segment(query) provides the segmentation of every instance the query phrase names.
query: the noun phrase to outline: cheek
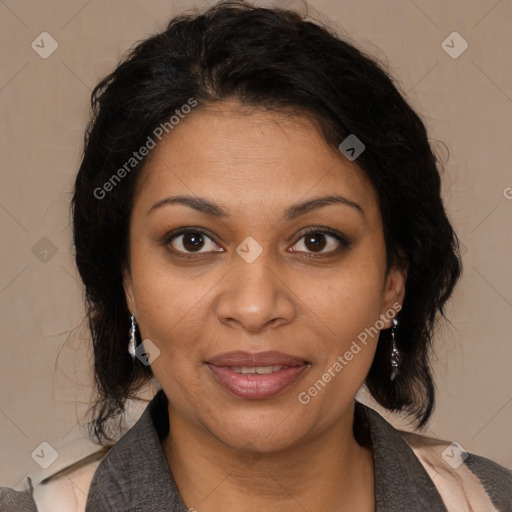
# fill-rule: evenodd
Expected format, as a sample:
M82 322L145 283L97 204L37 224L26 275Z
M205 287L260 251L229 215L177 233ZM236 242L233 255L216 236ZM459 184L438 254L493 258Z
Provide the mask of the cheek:
M202 324L193 318L201 308L201 299L205 294L205 287L200 284L200 280L188 278L188 274L174 269L164 255L161 248L151 249L140 246L133 250L131 264L137 310L137 321L143 339L149 338L159 347L160 351L165 353L179 351L181 345L186 345L188 340L193 336L195 330Z
M382 268L371 258L365 259L360 256L334 275L329 284L323 291L317 290L312 299L311 309L316 312L320 321L319 325L329 327L321 329L324 336L316 336L321 340L320 345L322 354L317 357L318 366L311 374L308 384L314 387L318 381L328 382L327 389L318 394L323 397L316 401L316 407L325 408L330 400L348 400L354 396L364 381L374 358L379 332L375 327L381 313Z
M367 327L374 324L378 320L381 309L382 297L383 270L377 262L354 255L353 261L347 261L345 265L338 270L330 274L328 281L322 286L318 286L318 282L314 283L306 278L301 278L300 293L313 311L321 317L335 332L343 333L343 338L354 337Z
M312 372L303 391L315 405L307 412L313 415L322 410L326 421L335 417L339 410L332 407L332 403L346 404L354 397L364 381L372 364L380 331L374 327L380 316L382 275L379 266L360 261L348 270L335 276L323 293L317 292L312 300L312 310L318 313L319 325L323 327L317 334L325 333L325 336L317 336L319 342L317 365Z
M140 292L138 302L140 312L138 321L141 328L141 332L144 336L153 340L161 350L173 355L180 351L187 350L191 356L194 348L192 341L204 327L204 306L200 300L204 294L204 287L197 288L192 285L179 286L181 283L168 276L164 279L156 279L146 282L144 288Z

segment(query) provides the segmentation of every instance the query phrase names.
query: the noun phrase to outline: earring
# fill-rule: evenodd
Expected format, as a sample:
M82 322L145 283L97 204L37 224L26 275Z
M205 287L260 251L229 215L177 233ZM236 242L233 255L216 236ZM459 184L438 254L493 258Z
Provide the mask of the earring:
M129 332L129 341L128 350L132 358L135 358L136 336L135 335L136 330L135 317L132 313L131 315L131 326Z
M390 379L392 381L394 381L399 372L399 366L401 358L401 355L399 351L396 346L396 341L395 337L397 325L398 325L398 321L394 318L392 320L393 325L391 332L392 345L391 358L391 365L392 369Z

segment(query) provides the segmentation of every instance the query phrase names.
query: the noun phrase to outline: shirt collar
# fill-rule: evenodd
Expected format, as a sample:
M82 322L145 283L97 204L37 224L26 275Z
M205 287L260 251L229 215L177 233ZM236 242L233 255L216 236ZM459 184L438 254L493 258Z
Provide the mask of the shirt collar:
M404 510L411 512L448 512L433 482L400 432L375 411L361 403L356 402L355 409L355 425L360 425L368 430L373 450L375 473L376 512L382 512Z
M108 509L130 512L160 512L165 509L174 512L187 512L187 508L183 502L169 468L160 441L167 435L169 427L167 400L163 390L159 390L136 423L111 449L97 468L89 489L86 512ZM414 453L400 433L374 410L356 401L354 426L361 438L366 438L373 448L375 472L376 512L403 510L410 512L448 512L435 486Z

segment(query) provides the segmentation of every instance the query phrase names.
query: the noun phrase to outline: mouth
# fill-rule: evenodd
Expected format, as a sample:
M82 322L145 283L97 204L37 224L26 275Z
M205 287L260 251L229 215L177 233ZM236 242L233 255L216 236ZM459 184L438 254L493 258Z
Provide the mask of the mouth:
M236 367L238 366L227 367L232 371L238 373L247 375L252 374L264 375L273 373L278 371L286 367L282 365L273 365L271 366L245 367Z
M206 363L214 380L230 393L245 399L261 399L273 397L293 384L311 364L302 358L278 352L277 351L259 353L233 352L222 354L211 358Z

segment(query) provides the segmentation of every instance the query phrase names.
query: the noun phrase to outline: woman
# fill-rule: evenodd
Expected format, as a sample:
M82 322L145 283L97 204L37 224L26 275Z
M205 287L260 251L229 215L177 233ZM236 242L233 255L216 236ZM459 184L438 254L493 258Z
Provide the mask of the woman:
M4 499L33 508L52 501L54 508L68 499L67 510L104 511L359 511L512 511L512 472L488 459L463 451L458 445L398 431L373 410L354 399L363 383L382 407L411 416L419 429L425 426L434 408L434 388L429 361L433 329L462 272L457 240L440 197L440 177L424 124L395 88L388 74L366 55L328 31L290 11L256 8L241 2L223 2L200 15L176 17L165 31L140 43L123 63L97 86L92 97L93 114L72 201L77 266L85 286L98 396L92 433L101 445L109 439L109 421L124 411L125 400L153 378L159 390L134 426L100 458L20 494L6 491ZM74 475L81 478L80 494L68 482Z

